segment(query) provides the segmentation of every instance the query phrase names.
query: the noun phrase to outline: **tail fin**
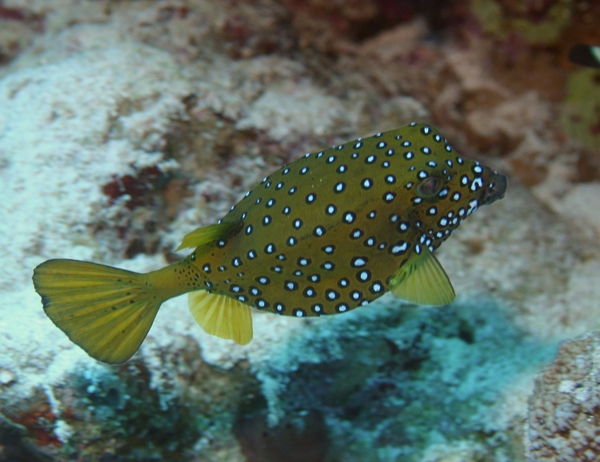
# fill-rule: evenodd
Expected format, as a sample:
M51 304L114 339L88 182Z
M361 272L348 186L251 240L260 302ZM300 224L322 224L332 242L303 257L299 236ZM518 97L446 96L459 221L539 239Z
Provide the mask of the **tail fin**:
M94 263L63 259L47 260L35 268L33 278L35 289L41 297L45 312L56 325L75 343L85 350L93 358L111 364L123 363L135 353L145 338L164 299L160 299L154 294L150 293L146 276L132 272Z

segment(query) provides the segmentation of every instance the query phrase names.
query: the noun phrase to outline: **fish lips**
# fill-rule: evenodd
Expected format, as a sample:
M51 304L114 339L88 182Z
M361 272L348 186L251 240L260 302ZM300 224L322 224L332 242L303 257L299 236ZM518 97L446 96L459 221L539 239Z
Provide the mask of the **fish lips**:
M507 180L505 176L500 174L494 171L490 176L487 181L487 188L485 188L480 202L485 205L490 204L498 200L503 198L507 188Z

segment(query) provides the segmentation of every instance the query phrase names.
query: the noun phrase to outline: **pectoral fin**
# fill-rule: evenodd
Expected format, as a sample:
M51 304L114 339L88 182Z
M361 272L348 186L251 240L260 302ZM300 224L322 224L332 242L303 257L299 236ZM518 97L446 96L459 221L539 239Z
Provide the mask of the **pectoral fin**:
M230 339L240 344L244 345L250 342L253 336L253 328L250 307L236 300L226 296L217 294L213 294L203 291L196 291L188 293L188 304L191 312L198 324L208 333L224 339Z
M392 279L389 284L390 291L395 295L405 300L416 303L426 305L443 305L451 303L455 297L455 293L449 278L439 262L431 252L425 247L423 253L419 256L414 257L401 267Z

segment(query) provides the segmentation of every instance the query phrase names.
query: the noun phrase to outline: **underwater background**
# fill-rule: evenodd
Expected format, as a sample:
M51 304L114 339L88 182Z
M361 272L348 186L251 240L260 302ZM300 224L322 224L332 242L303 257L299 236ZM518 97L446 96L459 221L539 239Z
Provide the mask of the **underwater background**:
M569 62L569 50L576 44L600 45L600 3L576 0L247 0L0 0L0 461L106 461L161 460L211 462L408 462L600 461L600 70ZM137 271L152 271L187 255L175 250L186 233L217 221L267 174L306 153L414 122L432 123L466 157L477 159L509 177L505 199L478 211L436 253L456 288L457 300L447 307L416 307L388 294L368 306L335 317L298 319L254 312L254 339L247 347L206 335L188 312L186 296L165 303L139 352L121 367L100 364L75 345L47 318L31 282L32 268L50 258L72 258L95 261Z

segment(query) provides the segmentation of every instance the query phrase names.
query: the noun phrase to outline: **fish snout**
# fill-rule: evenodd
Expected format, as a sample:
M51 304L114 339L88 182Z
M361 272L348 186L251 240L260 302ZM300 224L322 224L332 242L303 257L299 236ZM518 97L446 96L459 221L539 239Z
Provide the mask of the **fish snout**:
M507 188L507 180L505 176L494 171L490 176L487 182L487 186L484 190L481 200L482 204L487 205L492 203L498 200L503 198Z

